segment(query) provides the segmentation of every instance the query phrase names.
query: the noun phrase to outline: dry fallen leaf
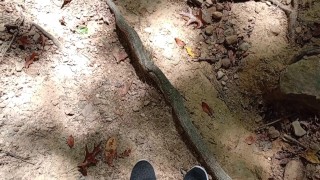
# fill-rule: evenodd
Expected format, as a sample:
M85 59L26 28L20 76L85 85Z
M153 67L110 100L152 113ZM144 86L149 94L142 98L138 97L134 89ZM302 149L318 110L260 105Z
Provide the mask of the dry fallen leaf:
M28 37L27 36L23 36L21 37L17 40L19 45L20 46L26 47L24 46L27 45L30 43Z
M83 176L86 176L87 174L87 168L90 166L96 165L98 161L96 158L96 157L99 153L102 150L100 149L101 141L96 147L94 144L94 148L92 152L90 153L88 150L88 148L86 144L85 149L86 152L84 161L78 165L79 170Z
M115 137L111 137L107 142L105 148L105 157L108 165L112 167L113 167L113 161L117 156L117 142Z
M185 48L187 52L190 57L195 58L196 56L192 49L193 48L187 47L185 47Z
M178 38L174 38L177 45L181 48L182 48L186 45L185 42Z
M211 117L213 117L213 111L209 106L207 103L203 102L202 103L202 107L203 111L209 115Z
M38 53L34 52L33 52L31 56L25 58L25 66L23 67L28 68L29 68L30 64L32 64L34 60L35 61L38 57Z
M64 0L63 5L62 3L61 9L67 4L71 2L71 0Z
M73 148L74 144L74 138L71 134L67 139L67 145L71 148Z
M248 136L247 139L246 137L244 141L249 145L253 144L254 142L255 144L256 138L252 135Z
M317 155L317 150L307 149L309 150L305 151L305 153L301 155L303 157L308 161L311 163L316 164L320 164L320 161Z

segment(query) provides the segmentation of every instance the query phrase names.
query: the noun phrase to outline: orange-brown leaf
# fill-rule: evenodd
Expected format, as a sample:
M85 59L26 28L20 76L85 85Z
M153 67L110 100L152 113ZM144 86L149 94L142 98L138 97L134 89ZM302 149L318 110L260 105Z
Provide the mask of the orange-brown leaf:
M71 148L73 148L74 144L74 138L71 134L67 139L67 145Z
M25 58L25 66L23 67L28 68L29 68L30 64L32 64L34 60L35 61L38 57L38 53L34 52L31 54L31 56Z
M178 38L174 38L177 45L182 48L186 45L185 42Z
M92 152L90 153L86 144L85 149L85 158L83 162L78 165L79 170L82 174L82 175L86 176L87 174L87 169L88 167L96 165L98 161L96 158L96 157L101 151L100 147L101 145L101 141L96 147L94 144L94 148Z
M18 39L18 44L24 46L30 43L27 36L23 36Z
M113 167L113 161L117 156L117 142L115 137L111 137L107 142L105 148L105 157L108 165L112 167Z
M211 117L213 117L213 111L209 106L207 103L203 102L202 103L202 107L203 111L209 115Z

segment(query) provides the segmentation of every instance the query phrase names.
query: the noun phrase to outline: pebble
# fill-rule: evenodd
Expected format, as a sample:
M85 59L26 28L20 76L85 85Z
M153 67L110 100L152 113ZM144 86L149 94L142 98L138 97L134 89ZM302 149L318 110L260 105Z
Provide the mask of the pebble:
M0 45L4 44L3 43L2 39L1 41L0 39Z
M233 28L228 28L224 31L224 35L227 36L231 36L235 34L235 32Z
M83 49L85 47L83 43L80 41L76 41L75 44L76 47L80 49Z
M244 42L239 45L239 49L242 51L246 51L250 48L250 44L246 42Z
M24 66L24 63L16 63L16 65L15 69L17 72L21 72Z
M143 102L144 106L147 106L151 103L149 102L151 101L147 100Z
M292 123L293 129L296 136L300 137L306 134L306 132L301 126L299 121L297 120L293 122Z
M278 20L274 20L270 25L270 31L276 36L278 36L279 35L281 31L280 26L281 28L280 22Z
M220 80L224 75L224 73L222 71L218 71L217 74L217 79Z
M305 169L301 161L299 160L292 160L286 165L284 175L284 180L302 180L304 179L304 175Z
M38 42L38 40L40 37L41 36L37 33L35 33L33 37L33 40L36 42Z
M211 25L207 26L205 29L205 33L206 35L211 36L212 35L214 31L214 27Z
M268 133L268 134L271 139L275 139L279 137L280 136L280 132L279 131L274 128L276 127L271 126L270 128L269 126Z
M224 87L226 84L226 82L225 81L221 81L221 83Z
M237 35L230 35L232 36L227 36L225 39L227 44L230 45L235 44L237 41Z
M295 28L296 33L300 34L302 31L302 27L298 26L300 27L296 27L296 30Z
M222 67L226 68L227 69L231 66L231 62L229 58L223 58L221 61Z
M206 0L206 3L209 5L213 5L213 4L212 0Z
M221 12L217 11L212 13L212 17L217 20L220 20L222 18L223 14Z
M228 81L228 76L226 75L224 76L223 76L222 80L224 81Z
M138 112L140 109L137 105L132 108L133 112Z
M234 74L233 78L236 79L240 78L239 77L239 75L238 74Z

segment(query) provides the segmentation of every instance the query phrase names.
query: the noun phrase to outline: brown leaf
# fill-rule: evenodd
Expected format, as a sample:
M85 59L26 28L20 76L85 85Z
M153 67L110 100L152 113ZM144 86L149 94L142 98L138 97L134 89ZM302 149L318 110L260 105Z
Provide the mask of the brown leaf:
M96 147L94 144L94 148L92 152L90 153L88 150L88 149L86 144L85 149L86 152L84 161L78 165L79 170L83 176L86 176L87 174L87 169L88 167L96 165L98 161L96 158L96 156L100 153L101 149L100 150L101 143L101 141Z
M64 0L63 5L62 3L61 9L67 4L71 2L71 0Z
M32 64L34 60L35 61L37 58L38 60L38 53L34 52L31 54L31 56L25 58L25 66L23 67L28 68L29 68L30 64Z
M121 153L118 157L121 158L128 157L131 153L131 149L129 148L127 149Z
M24 46L29 44L30 43L28 37L27 36L23 36L18 39L18 43L19 45L24 47Z
M308 149L308 150L304 152L305 153L300 156L304 157L308 162L315 164L320 164L320 161L317 155L317 150Z
M249 145L253 144L254 142L255 144L256 139L257 138L252 135L251 135L247 137L247 139L246 137L244 141Z
M116 157L117 159L117 142L115 137L111 137L107 142L105 148L105 157L108 165L112 167L113 167L113 161Z
M178 38L174 38L177 45L181 48L182 48L186 45L185 42Z
M213 111L209 106L207 103L203 102L202 103L202 107L203 111L209 115L211 117L213 117Z
M119 91L119 95L122 97L126 95L130 89L131 86L133 82L132 78L131 80L127 81L124 85Z
M71 148L73 148L74 144L74 138L71 134L67 139L67 145Z

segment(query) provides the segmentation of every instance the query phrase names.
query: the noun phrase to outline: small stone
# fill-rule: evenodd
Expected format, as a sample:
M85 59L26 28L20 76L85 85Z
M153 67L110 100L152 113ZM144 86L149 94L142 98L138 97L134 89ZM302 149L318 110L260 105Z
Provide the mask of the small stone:
M250 48L250 44L246 42L244 42L239 45L239 49L242 51L246 51Z
M286 4L288 5L291 4L292 0L286 0Z
M267 1L264 2L269 6L273 5L270 3L272 2Z
M148 27L143 30L148 33L152 33L152 28L150 27Z
M144 106L147 106L151 103L149 102L151 101L148 100L144 101L143 105L144 103Z
M145 117L147 116L143 113L141 113L140 115L141 117Z
M227 75L224 75L222 79L224 81L228 81L228 79L229 79Z
M224 90L226 90L224 91L228 90L228 87L224 86L223 89Z
M81 41L77 41L76 40L75 45L78 49L83 49L85 47L83 43Z
M236 79L240 78L239 77L239 75L238 74L234 74L233 78Z
M141 109L137 106L135 106L132 108L133 112L137 112Z
M73 116L75 114L72 108L71 107L67 107L66 109L65 107L65 114L69 116Z
M270 25L270 31L276 36L278 36L280 34L281 30L280 28L281 26L280 22L277 20L273 20L273 21Z
M296 27L296 30L295 28L296 33L300 34L302 31L302 27L298 26L300 27Z
M105 121L110 122L112 122L114 120L110 117L109 117L105 119Z
M212 35L214 31L214 27L210 25L206 27L205 30L205 34L209 36L211 36Z
M217 79L220 80L224 75L224 73L222 71L218 71L217 74Z
M212 17L217 20L220 20L222 18L223 14L220 12L217 11L212 13Z
M57 106L59 104L59 100L58 99L55 99L51 100L51 102L53 106Z
M225 58L221 60L222 67L226 68L227 69L230 67L231 63L230 59L229 58Z
M271 126L270 128L269 126L268 133L268 134L271 139L275 139L279 137L280 136L280 132L279 131L274 128L276 127Z
M237 35L230 35L232 36L227 36L225 39L226 43L229 45L231 45L237 43L237 37L238 39Z
M37 33L35 33L33 37L33 39L36 43L40 37L41 36Z
M213 4L212 0L206 0L206 3L209 5L213 5Z
M233 28L227 28L224 32L225 37L226 36L230 36L235 34L235 32Z
M6 30L5 26L1 24L0 27L0 32L5 32Z
M21 72L24 66L24 63L16 63L16 68L15 68L17 72Z
M292 161L288 162L285 168L284 176L284 180L302 180L304 179L304 175L305 169L301 161L299 160L290 160Z
M306 134L306 132L301 126L299 121L297 120L293 122L292 123L293 129L296 136L300 137Z
M221 81L221 84L224 86L226 86L226 82L225 81Z
M0 39L0 45L4 44L3 43L2 39L1 41Z

